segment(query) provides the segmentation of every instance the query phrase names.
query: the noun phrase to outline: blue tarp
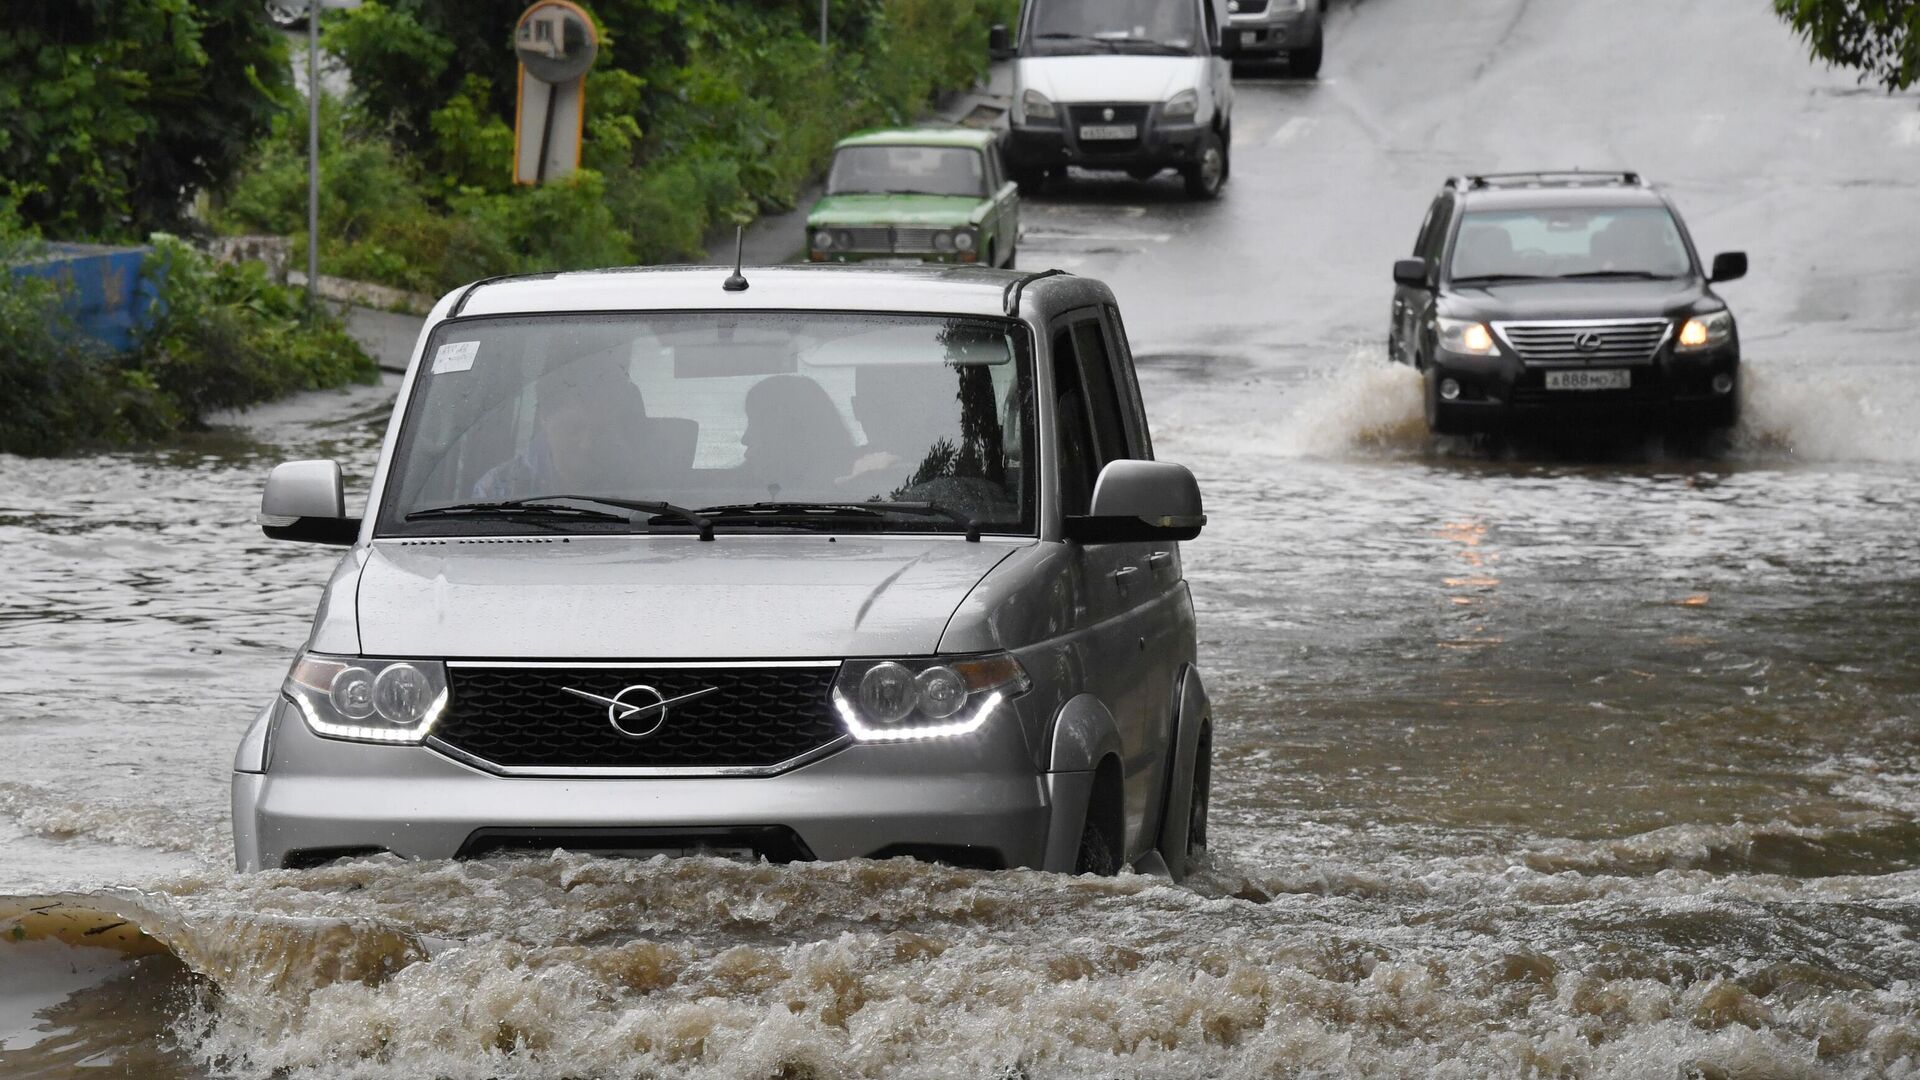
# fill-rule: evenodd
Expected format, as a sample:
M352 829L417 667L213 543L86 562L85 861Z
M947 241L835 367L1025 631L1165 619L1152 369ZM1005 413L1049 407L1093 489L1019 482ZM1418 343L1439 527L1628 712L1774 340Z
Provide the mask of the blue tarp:
M77 331L97 340L118 353L132 350L138 334L151 325L157 302L157 290L165 274L165 263L156 260L145 277L141 268L152 253L152 248L50 243L33 260L10 267L15 276L35 276L63 283L63 307Z

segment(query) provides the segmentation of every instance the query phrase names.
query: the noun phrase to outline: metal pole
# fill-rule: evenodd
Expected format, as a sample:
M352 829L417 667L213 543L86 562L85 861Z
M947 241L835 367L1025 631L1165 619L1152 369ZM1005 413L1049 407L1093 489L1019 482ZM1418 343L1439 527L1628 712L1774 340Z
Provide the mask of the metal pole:
M307 309L310 317L317 312L318 300L317 286L319 273L318 247L319 243L318 221L319 213L319 143L318 128L320 116L319 25L322 6L321 0L308 0L308 50L307 87L309 100L308 167L308 200Z
M828 34L829 0L820 0L820 47L825 50L829 47Z

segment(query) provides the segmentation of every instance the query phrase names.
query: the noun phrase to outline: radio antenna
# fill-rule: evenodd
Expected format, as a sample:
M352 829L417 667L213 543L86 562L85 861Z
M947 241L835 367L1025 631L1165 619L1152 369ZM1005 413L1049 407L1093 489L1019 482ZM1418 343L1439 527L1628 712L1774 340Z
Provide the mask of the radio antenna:
M737 292L746 291L749 287L749 283L742 273L744 245L744 227L736 225L736 260L733 272L723 284L723 290L730 292Z

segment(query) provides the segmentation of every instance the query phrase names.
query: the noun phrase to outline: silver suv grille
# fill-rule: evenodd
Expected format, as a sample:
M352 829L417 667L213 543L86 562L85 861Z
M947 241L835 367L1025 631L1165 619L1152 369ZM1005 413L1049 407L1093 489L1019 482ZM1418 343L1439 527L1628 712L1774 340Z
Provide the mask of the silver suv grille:
M1592 364L1649 364L1672 331L1672 321L1662 318L1649 319L1573 320L1493 323L1494 330L1526 364L1546 366L1582 366Z

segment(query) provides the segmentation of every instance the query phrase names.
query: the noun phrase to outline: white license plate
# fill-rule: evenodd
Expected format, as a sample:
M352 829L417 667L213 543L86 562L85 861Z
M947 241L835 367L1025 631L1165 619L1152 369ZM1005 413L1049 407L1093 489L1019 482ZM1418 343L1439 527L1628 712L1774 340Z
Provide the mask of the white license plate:
M1259 33L1254 31L1243 31L1240 35L1240 44L1244 47L1251 47L1256 46L1259 42Z
M1129 124L1117 125L1086 125L1079 128L1079 137L1083 140L1123 140L1136 138L1138 134L1137 125Z
M1584 370L1554 371L1546 373L1546 388L1550 390L1614 390L1631 388L1631 373L1627 369L1603 369L1599 370Z
M920 258L897 256L877 257L860 260L863 265L870 266L919 267L924 265L924 260Z

